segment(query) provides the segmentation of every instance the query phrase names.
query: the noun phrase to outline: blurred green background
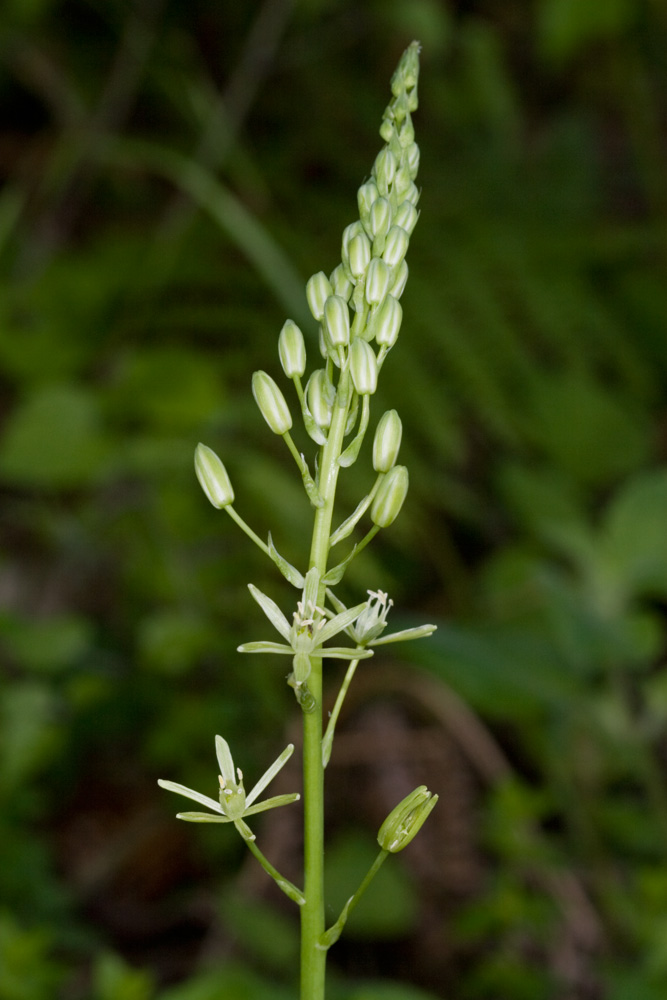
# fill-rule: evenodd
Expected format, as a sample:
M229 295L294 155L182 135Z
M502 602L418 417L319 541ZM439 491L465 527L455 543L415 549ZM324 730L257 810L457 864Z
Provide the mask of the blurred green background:
M173 819L178 804L155 785L159 776L215 791L214 733L224 734L251 783L299 728L282 665L235 654L238 642L266 636L261 614L244 588L250 579L288 608L290 588L200 491L191 469L194 445L202 439L225 458L242 515L294 563L304 560L306 510L298 478L280 441L270 436L250 397L250 374L260 366L278 378L277 335L288 314L315 340L302 286L311 273L336 266L342 228L356 217L356 193L380 146L378 129L394 64L410 39L423 40L417 138L422 151L420 221L411 242L402 334L385 367L373 414L398 407L412 489L399 521L352 565L343 596L358 602L367 586L391 591L396 625L438 621L437 635L363 667L349 700L330 768L328 866L333 916L374 851L376 829L398 799L424 780L442 799L419 838L384 871L331 956L331 1000L496 1000L662 1000L667 991L667 10L659 0L251 0L5 0L0 27L0 411L0 1000L285 1000L296 995L297 917L228 829L189 828ZM260 843L279 868L299 880L299 812L271 812L258 828ZM371 480L368 447L341 483L341 514L351 511ZM281 790L298 788L298 757Z

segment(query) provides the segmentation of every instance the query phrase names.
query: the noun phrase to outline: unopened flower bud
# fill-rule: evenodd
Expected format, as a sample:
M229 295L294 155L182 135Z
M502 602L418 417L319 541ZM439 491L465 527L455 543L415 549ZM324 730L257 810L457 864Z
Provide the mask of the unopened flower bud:
M379 196L377 185L371 180L361 186L358 190L358 204L360 219L365 226L369 218L372 205L376 201Z
M385 298L372 320L372 333L378 345L390 348L396 343L402 320L402 308L398 300L389 293Z
M393 180L397 165L396 158L389 148L385 146L377 156L373 168L373 172L380 195L385 196L388 192Z
M406 255L409 243L409 237L406 231L397 225L392 226L387 235L383 253L383 259L392 267L397 266Z
M360 395L372 394L376 391L378 375L377 359L373 350L369 343L363 339L357 338L353 342L350 348L350 372L356 392Z
M409 168L411 180L413 181L417 175L420 161L420 151L418 145L413 141L407 148L406 152L408 168Z
M279 338L279 357L285 375L290 378L303 376L306 366L306 353L303 335L299 327L289 318L283 326Z
M336 295L330 295L324 305L323 319L330 342L334 347L345 346L349 343L350 335L350 321L348 304L344 299Z
M430 792L423 784L417 788L405 798L396 806L385 820L378 833L378 843L382 849L392 853L396 853L408 845L418 832L434 807L438 800L438 796Z
M342 238L341 255L343 262L347 261L349 257L349 245L352 239L357 235L364 232L364 228L361 222L358 220L348 225L343 232Z
M396 198L398 203L402 202L408 190L412 180L409 168L407 164L403 164L397 171L394 180L392 191Z
M363 276L370 261L371 255L371 245L367 235L364 233L359 233L351 239L348 247L349 263L349 268L354 278L358 280Z
M407 191L405 195L405 200L407 200L416 206L419 200L420 194L419 190L413 181Z
M321 429L326 429L330 426L335 396L335 389L328 377L325 369L318 369L311 376L308 382L306 394L308 407L315 421Z
M395 519L400 511L408 491L409 481L408 469L404 466L394 465L386 474L380 485L371 507L370 517L374 524L382 528L388 527Z
M197 477L207 498L215 508L221 509L232 504L235 496L228 474L222 461L212 449L201 443L197 447L195 453L195 469Z
M402 435L402 423L396 410L392 409L384 413L377 427L374 440L372 461L374 470L379 473L387 473L396 463L400 447Z
M365 287L365 296L369 305L379 305L384 299L388 291L392 273L385 261L380 258L375 257L370 262L367 273Z
M349 279L342 264L339 264L330 275L330 283L334 294L348 301L354 290L354 285Z
M394 280L389 292L390 296L397 300L400 298L405 288L407 282L409 271L405 258L400 264L397 269L394 269Z
M324 272L320 271L309 279L306 286L306 294L309 307L314 318L321 323L325 301L332 293L331 285Z
M401 204L398 209L394 221L395 225L399 226L411 235L418 221L419 213L413 204L409 201L405 200Z
M370 223L371 235L375 238L386 235L390 229L392 218L391 206L389 202L386 198L378 198L372 206L370 214Z
M418 42L413 41L404 52L394 73L391 80L391 85L392 93L397 97L406 92L412 91L417 85L419 74L419 55L420 47Z
M283 435L292 428L292 418L287 404L281 391L273 379L266 372L258 371L252 375L252 392L259 409L271 430L276 434Z

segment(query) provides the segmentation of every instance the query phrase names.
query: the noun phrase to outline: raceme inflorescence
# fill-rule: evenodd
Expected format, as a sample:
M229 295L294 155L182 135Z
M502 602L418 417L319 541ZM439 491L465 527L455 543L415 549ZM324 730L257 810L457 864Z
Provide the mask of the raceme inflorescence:
M327 949L338 939L349 914L386 857L409 844L438 800L422 785L395 807L378 831L379 854L363 881L332 926L325 926L323 875L324 837L323 808L324 774L331 755L337 721L359 661L371 658L378 645L430 636L436 627L429 624L396 632L385 632L392 602L384 591L368 590L366 598L350 608L334 593L351 562L382 528L390 527L404 503L409 485L408 469L398 462L403 426L395 408L383 413L376 426L372 447L373 483L354 511L334 526L336 490L339 473L356 462L370 423L371 403L383 365L397 341L402 321L401 297L408 277L406 254L418 216L419 191L415 183L420 159L411 116L417 106L419 47L414 41L403 54L391 82L392 98L383 115L380 134L385 143L358 194L359 217L343 231L341 261L328 276L320 270L306 284L307 305L319 327L316 365L305 382L307 367L306 339L296 323L288 318L278 337L278 356L285 378L292 382L296 406L315 453L309 461L294 443L292 411L279 384L264 370L252 375L252 394L271 432L282 437L297 467L313 517L308 566L301 571L279 554L270 533L265 543L236 511L234 489L222 460L203 443L196 448L195 467L200 484L213 506L227 512L300 594L287 615L274 600L250 583L249 590L278 637L245 642L238 648L241 653L289 657L289 682L301 711L303 734L304 877L301 889L282 876L259 849L248 821L261 811L289 804L301 797L296 792L256 801L293 752L290 744L247 794L242 773L234 764L228 743L218 735L215 740L220 775L217 799L170 781L159 781L162 787L203 805L208 811L179 813L183 821L232 824L267 872L299 907L301 918L301 1000L324 1000ZM347 662L345 675L325 728L322 707L322 664L328 658ZM333 558L333 549L357 532L359 537L341 558Z

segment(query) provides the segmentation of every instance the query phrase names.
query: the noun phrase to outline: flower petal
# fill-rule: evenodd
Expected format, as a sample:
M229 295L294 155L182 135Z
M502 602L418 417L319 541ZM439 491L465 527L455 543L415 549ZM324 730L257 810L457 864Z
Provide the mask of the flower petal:
M205 795L180 784L159 778L158 784L163 788L191 799L211 809L218 814L222 814L222 809L219 803L213 799Z
M227 741L220 736L216 735L215 740L216 754L221 774L226 788L235 788L238 782L234 767L233 759Z
M289 623L276 603L252 584L247 584L251 594L260 606L269 620L287 642L290 638L290 627Z
M294 802L300 799L299 793L289 793L267 799L251 807L244 812L244 817Z
M191 822L216 823L227 823L232 822L227 816L217 816L207 813L187 812L185 813L179 813L176 818Z
M371 641L369 645L375 646L393 642L411 640L431 636L438 627L432 624L427 624L421 626L407 629L380 637Z
M291 756L294 750L294 744L289 744L267 770L252 789L246 798L246 805L251 806L254 801L280 770Z
M273 653L285 655L293 655L293 648L284 644L267 641L252 641L243 644L237 647L237 651L243 653Z
M328 621L317 634L318 643L322 644L332 637L352 624L363 610L367 607L368 602L363 602L341 612Z

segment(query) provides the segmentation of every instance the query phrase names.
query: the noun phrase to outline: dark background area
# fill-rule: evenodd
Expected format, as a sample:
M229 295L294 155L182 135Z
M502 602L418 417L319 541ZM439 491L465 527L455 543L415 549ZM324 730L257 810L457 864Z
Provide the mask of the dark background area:
M436 621L437 635L363 664L346 705L328 774L329 877L333 916L374 856L376 829L395 802L422 781L441 795L439 805L412 846L386 866L330 957L332 1000L411 1000L426 996L476 1000L662 1000L667 992L667 62L667 11L659 0L424 0L212 2L208 0L4 0L0 40L0 1000L284 1000L296 994L297 917L228 827L196 828L175 821L176 802L155 784L159 776L215 793L214 734L226 736L251 785L300 728L281 663L235 654L238 643L267 635L246 588L251 580L287 608L290 588L227 518L207 504L193 476L192 451L201 439L224 457L243 517L296 564L307 552L305 499L286 450L266 429L250 395L250 373L261 366L281 381L276 338L287 315L302 325L317 356L303 285L310 274L337 265L341 230L357 217L356 193L381 145L378 130L396 60L413 37L423 41L418 132L422 216L411 240L402 332L383 370L372 421L390 406L401 413L411 489L401 517L351 566L343 596L356 603L369 587L391 592L394 626ZM299 808L270 812L258 826L259 843L278 867L299 880ZM342 515L352 510L373 479L367 446L339 489ZM299 787L297 753L275 791ZM334 700L339 672L332 667L327 690Z

